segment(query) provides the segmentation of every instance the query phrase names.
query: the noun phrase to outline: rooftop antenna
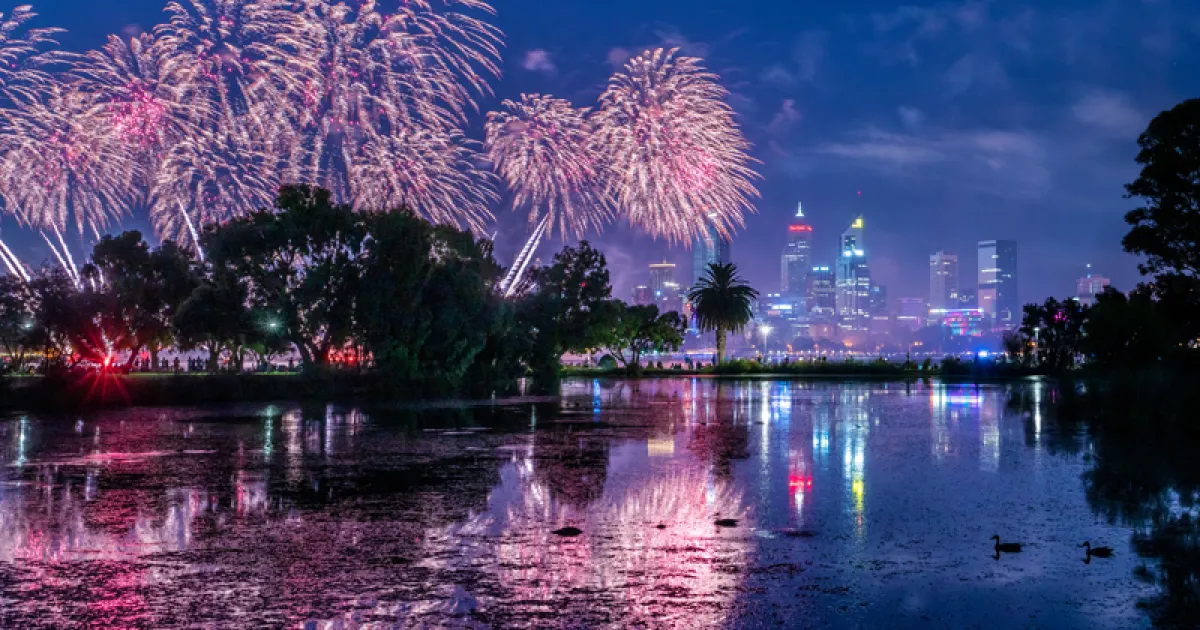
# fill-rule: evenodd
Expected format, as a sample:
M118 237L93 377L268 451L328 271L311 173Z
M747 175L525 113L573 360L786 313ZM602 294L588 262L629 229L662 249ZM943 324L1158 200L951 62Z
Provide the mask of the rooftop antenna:
M801 203L798 203L798 207L797 211L796 218L804 218L803 207L802 201Z

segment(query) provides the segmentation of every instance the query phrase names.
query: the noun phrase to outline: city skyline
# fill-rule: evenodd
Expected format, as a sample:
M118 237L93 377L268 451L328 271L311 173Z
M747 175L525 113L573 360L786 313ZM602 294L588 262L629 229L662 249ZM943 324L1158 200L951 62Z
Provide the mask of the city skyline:
M821 235L835 234L859 211L872 217L872 273L897 296L918 295L927 281L911 270L940 248L961 254L963 278L975 273L969 253L981 239L1010 239L1022 242L1021 266L1037 264L1040 274L1023 273L1021 302L1072 293L1083 264L1091 262L1119 287L1129 289L1138 281L1134 258L1123 254L1117 244L1125 228L1121 185L1135 176L1136 136L1152 115L1195 91L1198 65L1185 29L1200 18L1200 9L1160 3L1118 6L1098 15L1082 0L1045 5L949 3L903 11L879 2L850 9L769 2L752 8L726 5L694 11L686 3L671 1L638 7L637 20L626 19L632 3L544 6L516 0L500 7L494 23L505 33L506 49L494 99L480 99L481 112L523 92L550 92L582 103L596 98L614 65L646 46L670 45L702 58L732 86L731 101L762 164L761 199L735 238L733 258L754 285L770 289L778 283L779 228L802 199L815 234L813 259L829 259L835 244ZM38 6L38 26L63 26L62 47L77 52L100 46L110 32L126 37L147 31L164 18L159 0L130 0L118 6L63 0ZM616 290L625 295L639 283L644 265L664 257L685 267L692 252L652 240L621 222L586 236L609 255ZM507 264L529 234L523 217L497 202L497 256ZM19 257L35 265L53 259L40 238L5 219L0 228ZM145 215L136 209L121 227L149 231ZM1089 155L1088 168L1074 167L1066 152L1083 150ZM1038 89L1046 80L1064 80L1064 89L1051 95ZM546 260L563 242L549 239L538 252ZM1068 229L1082 222L1094 228L1085 235ZM469 130L476 137L483 120L475 116ZM1086 148L1062 139L1087 137ZM556 28L564 24L589 24L588 28ZM88 248L73 242L77 255Z

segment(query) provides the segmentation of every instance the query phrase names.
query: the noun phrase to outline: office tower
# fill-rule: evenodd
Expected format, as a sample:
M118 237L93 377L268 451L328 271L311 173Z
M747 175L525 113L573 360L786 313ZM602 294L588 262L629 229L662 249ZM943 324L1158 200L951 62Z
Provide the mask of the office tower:
M632 295L632 304L639 306L644 306L654 304L655 300L653 291L649 286L641 285L634 288Z
M1022 317L1022 309L1018 294L1017 251L1017 243L1013 241L996 240L980 242L978 248L978 306L993 328L1012 328L1020 325Z
M649 266L650 280L650 288L656 296L661 296L668 285L675 283L675 278L676 264L665 262L652 264Z
M731 255L731 243L729 239L721 236L716 229L710 226L706 237L697 239L693 245L693 260L692 287L696 286L701 278L705 277L709 265L719 263L724 264L732 262Z
M930 307L934 309L950 309L958 307L958 256L941 251L930 256Z
M864 247L864 219L860 215L841 236L838 261L836 271L836 295L838 326L844 332L861 332L869 330L872 285Z
M973 288L964 288L959 290L956 305L949 307L952 309L956 308L967 309L973 309L978 307L977 290Z
M869 314L873 315L884 315L888 313L887 301L888 303L886 286L872 283L870 290L870 297Z
M812 268L806 277L805 301L810 317L815 320L833 322L836 315L835 278L832 268L827 266L818 266Z
M781 285L783 294L797 296L802 294L805 290L805 279L811 267L811 260L813 233L813 227L805 222L801 204L794 219L788 227L787 241L781 262Z
M1095 305L1097 296L1103 293L1107 288L1111 286L1111 280L1106 277L1098 275L1094 275L1089 264L1084 277L1080 278L1077 284L1077 298L1080 303L1085 306L1091 306Z
M929 310L923 298L901 297L896 300L896 317L898 324L915 331L923 327L925 321L928 316Z

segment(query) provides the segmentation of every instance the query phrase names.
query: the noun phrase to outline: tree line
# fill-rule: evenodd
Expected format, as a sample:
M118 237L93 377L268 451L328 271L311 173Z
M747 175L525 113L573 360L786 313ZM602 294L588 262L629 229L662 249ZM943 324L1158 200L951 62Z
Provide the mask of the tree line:
M605 349L634 371L647 352L675 350L682 344L685 322L678 313L659 313L656 306L632 306L613 299L605 256L585 242L561 250L550 264L532 271L523 296L505 301L496 291L504 271L493 256L491 242L452 227L435 225L403 209L384 213L364 213L331 201L330 192L304 185L281 188L275 206L208 228L201 238L203 258L169 240L152 248L136 230L101 238L77 280L61 269L44 268L27 282L15 276L0 277L0 339L10 372L36 365L45 372L83 366L161 368L163 350L200 351L210 372L224 365L264 364L292 351L300 358L300 368L312 372L349 368L372 371L396 382L438 391L504 388L527 374L550 387L556 382L564 353Z
M1197 367L1200 356L1200 99L1191 99L1155 117L1138 140L1139 150L1136 160L1142 169L1137 179L1126 186L1127 197L1140 203L1124 217L1130 228L1122 243L1126 252L1142 257L1139 270L1146 279L1127 294L1109 288L1097 298L1095 305L1085 306L1073 300L1060 301L1053 299L1025 307L1022 328L1004 340L1009 354L1020 360L1058 370L1074 368L1080 358L1100 368L1137 368L1159 363L1170 367Z

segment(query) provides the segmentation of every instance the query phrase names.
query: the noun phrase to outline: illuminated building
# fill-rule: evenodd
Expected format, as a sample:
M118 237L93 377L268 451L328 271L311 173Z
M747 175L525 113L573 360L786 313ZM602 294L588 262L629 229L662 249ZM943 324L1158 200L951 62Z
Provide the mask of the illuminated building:
M977 290L973 288L960 288L958 295L957 305L952 305L951 308L978 308Z
M660 312L683 312L684 304L683 288L675 279L676 265L672 263L663 262L650 265L650 287L653 297L653 303L658 305Z
M805 299L809 317L815 321L833 322L836 315L835 276L832 268L825 266L818 266L812 268L806 278Z
M860 215L841 236L836 273L836 302L838 326L842 332L864 332L869 330L870 320L872 284L864 247L864 219Z
M1103 293L1107 288L1111 286L1111 280L1106 277L1092 274L1090 263L1085 276L1079 279L1077 286L1077 298L1080 303L1085 306L1093 306L1096 302L1096 297Z
M877 284L871 284L870 306L869 311L872 316L886 315L888 311L887 300L887 290L886 286Z
M921 298L898 298L896 301L896 318L898 325L908 328L915 331L922 327L929 312L924 300Z
M676 264L665 262L652 264L649 266L650 278L650 288L656 296L662 295L667 285L675 283L675 278Z
M731 253L731 243L729 239L721 236L714 227L710 227L705 237L697 239L693 245L693 262L692 287L696 286L705 275L709 265L716 264L724 264L732 262Z
M980 242L978 248L978 306L994 328L1011 328L1021 324L1022 310L1018 295L1017 244L1013 241L996 240Z
M811 268L811 262L813 231L812 226L803 221L804 216L800 205L794 220L788 227L787 244L781 260L781 281L782 293L786 295L802 295L806 288L805 281Z
M644 306L652 304L655 302L653 291L648 286L642 285L634 288L632 296L632 303L637 306Z
M941 321L942 325L950 329L951 335L956 336L978 337L983 335L985 314L981 309L932 309L929 317Z
M930 256L930 308L937 309L958 308L958 291L959 265L958 256L940 251Z

